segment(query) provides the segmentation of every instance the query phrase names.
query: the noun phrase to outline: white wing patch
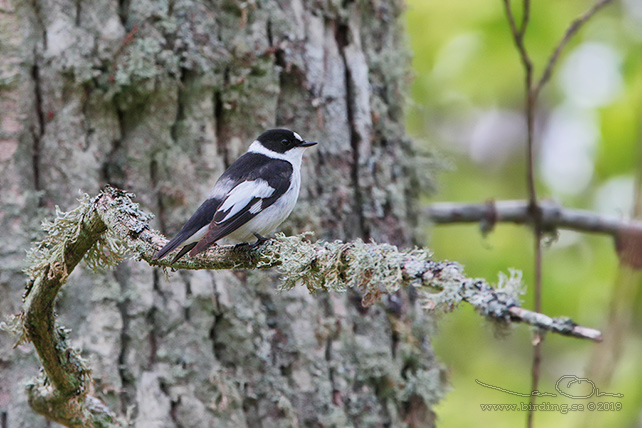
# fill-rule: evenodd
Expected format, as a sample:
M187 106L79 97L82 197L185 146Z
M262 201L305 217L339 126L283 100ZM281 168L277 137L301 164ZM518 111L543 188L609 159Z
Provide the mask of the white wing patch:
M270 186L265 180L257 179L257 180L242 182L231 190L224 201L219 208L217 213L225 212L229 210L223 219L216 223L220 224L228 220L238 213L248 205L253 198L265 198L269 197L274 193L275 189ZM261 210L262 201L259 201L250 208L250 213L254 214Z
M208 198L212 198L221 199L231 190L233 185L233 181L229 179L225 178L220 178L216 183L209 195Z
M262 200L260 200L250 207L249 212L253 214L255 214L262 210Z

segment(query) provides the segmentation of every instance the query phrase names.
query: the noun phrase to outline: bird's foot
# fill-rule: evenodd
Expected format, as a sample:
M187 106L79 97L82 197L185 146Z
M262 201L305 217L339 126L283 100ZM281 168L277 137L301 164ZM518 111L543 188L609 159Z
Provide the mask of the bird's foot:
M253 233L253 234L257 239L257 240L252 246L252 248L256 248L262 245L266 242L270 240L270 238L263 237L263 236L257 233Z

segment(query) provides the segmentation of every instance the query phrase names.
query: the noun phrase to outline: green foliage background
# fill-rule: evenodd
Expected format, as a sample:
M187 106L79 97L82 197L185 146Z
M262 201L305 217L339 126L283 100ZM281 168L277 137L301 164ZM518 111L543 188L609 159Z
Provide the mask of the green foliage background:
M473 162L463 150L453 150L435 129L451 122L454 128L475 112L499 109L522 114L524 100L524 73L509 31L501 0L408 0L407 23L413 55L414 78L407 124L413 136L450 157L453 168L441 174L439 192L430 200L483 202L489 199L526 199L525 151L512 151L507 161L492 167ZM634 19L624 5L616 2L594 16L565 49L550 83L542 93L538 113L542 124L564 97L560 73L567 59L582 43L597 42L611 47L621 58L619 70L623 86L611 101L592 110L599 133L598 148L593 155L594 171L589 187L574 195L558 195L538 177L539 197L556 197L567 207L593 209L603 201L605 185L615 179L633 180L640 168L642 137L642 18ZM528 399L481 387L475 380L524 393L531 392L531 332L524 326L517 326L508 337L500 337L469 308L463 308L443 318L433 343L440 358L448 367L453 389L437 410L441 426L485 426L504 427L525 426L526 411L481 411L480 404L528 403ZM611 238L562 232L559 239L545 249L543 263L543 312L552 316L569 316L582 325L602 329L606 324L610 301L619 266ZM488 237L481 237L478 225L430 227L429 245L437 258L461 261L469 275L491 279L512 267L523 271L528 292L524 297L524 307L533 307L533 237L527 228L500 224ZM620 411L536 412L536 426L638 426L642 417L642 369L641 294L638 287L631 327L627 333L621 357L610 385L596 385L601 391L624 394L623 398L595 397L584 401L560 397L540 397L537 403L579 404L602 401L622 402ZM533 3L526 41L538 79L549 56L572 20L593 6L593 1L549 0ZM598 345L584 341L548 335L544 345L540 391L555 393L555 384L562 375L586 376L587 363ZM631 214L615 206L611 214L625 217ZM521 11L521 2L514 2L514 7Z

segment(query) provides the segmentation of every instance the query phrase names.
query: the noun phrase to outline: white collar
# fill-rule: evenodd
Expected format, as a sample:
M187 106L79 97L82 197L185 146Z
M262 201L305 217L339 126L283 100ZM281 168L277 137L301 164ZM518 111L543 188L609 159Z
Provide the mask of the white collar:
M286 161L292 164L296 168L300 168L303 154L306 148L307 147L296 147L287 151L287 153L279 153L274 151L267 148L256 139L249 147L248 152L251 153L261 154L273 159L278 159Z

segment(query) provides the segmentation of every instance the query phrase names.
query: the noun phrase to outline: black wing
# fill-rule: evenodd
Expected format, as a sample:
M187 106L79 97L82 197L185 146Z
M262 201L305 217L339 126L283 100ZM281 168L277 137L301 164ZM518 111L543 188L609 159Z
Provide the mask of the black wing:
M250 153L239 158L239 162L247 155L259 156L264 159L250 159L254 164L238 185L228 192L227 196L221 203L210 225L207 233L189 253L191 257L202 251L220 239L231 233L270 206L284 194L289 188L291 183L293 168L289 162L282 160L269 158L265 156Z
M205 201L201 205L181 229L178 234L171 239L161 250L156 253L153 259L160 259L164 257L170 252L178 247L200 229L206 226L211 222L215 212L221 204L221 200L213 198ZM183 249L172 262L172 263L183 255L197 243L194 243L194 245L186 246L187 250Z

